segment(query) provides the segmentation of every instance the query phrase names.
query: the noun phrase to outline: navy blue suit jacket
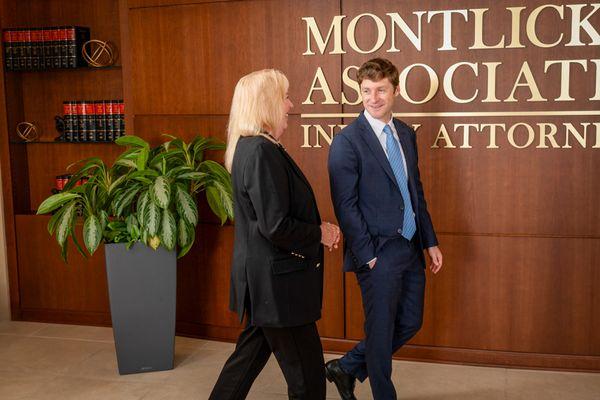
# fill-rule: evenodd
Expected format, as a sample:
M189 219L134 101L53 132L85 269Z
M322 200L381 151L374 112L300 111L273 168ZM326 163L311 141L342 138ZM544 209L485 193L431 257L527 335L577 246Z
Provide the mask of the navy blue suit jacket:
M364 265L377 256L378 251L389 239L401 236L403 221L404 203L390 164L382 147L365 116L362 112L358 118L336 135L330 147L328 164L332 199L336 216L343 232L345 241L344 271L353 271ZM408 171L408 184L413 208L416 217L417 231L420 246L424 249L438 244L425 199L419 173L416 137L414 130L399 120L393 119L405 157Z

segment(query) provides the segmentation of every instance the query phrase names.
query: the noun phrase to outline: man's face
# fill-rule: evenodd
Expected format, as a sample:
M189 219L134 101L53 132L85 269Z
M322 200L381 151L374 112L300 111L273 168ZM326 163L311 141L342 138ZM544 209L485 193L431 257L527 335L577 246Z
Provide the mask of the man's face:
M393 85L387 77L378 81L372 81L368 79L364 79L360 86L363 105L370 115L386 124L391 119L392 109L395 97L399 94L399 88L394 89Z

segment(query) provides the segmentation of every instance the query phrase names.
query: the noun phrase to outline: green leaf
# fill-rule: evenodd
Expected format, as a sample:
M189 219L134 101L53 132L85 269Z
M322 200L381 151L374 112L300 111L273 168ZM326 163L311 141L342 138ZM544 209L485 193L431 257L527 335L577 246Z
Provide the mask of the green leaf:
M137 185L126 190L121 194L117 197L115 199L113 206L115 214L118 217L122 215L124 209L129 206L132 202L135 196L141 188Z
M149 143L142 139L136 136L132 135L124 135L126 136L122 136L115 140L115 143L119 145L128 146L141 147L145 148L149 148Z
M206 191L206 197L209 205L214 214L218 216L221 220L221 224L224 224L228 217L226 208L222 200L221 193L215 186L211 186L206 188L205 193Z
M179 224L177 233L178 235L178 242L180 249L178 256L179 259L184 256L191 248L194 242L195 238L195 228L187 223L183 219L179 219Z
M114 164L132 168L137 168L137 165L135 161L127 159L121 159L114 162L116 163Z
M69 234L73 227L72 227L74 220L75 213L77 201L73 201L64 207L66 208L62 214L57 224L56 229L56 238L59 244L62 246L64 245Z
M139 153L136 161L136 165L139 172L146 169L146 165L149 157L149 149L147 148L142 148Z
M101 210L99 214L101 214L100 215L99 219L101 224L102 230L103 231L105 230L109 221L108 214L105 210Z
M100 243L102 238L102 226L98 217L94 215L90 215L84 222L83 231L83 236L85 245L89 252L93 255Z
M189 225L196 226L198 219L198 212L196 203L190 194L184 189L180 185L176 185L176 206L178 213Z
M158 206L164 209L167 209L169 205L171 196L171 189L167 178L163 176L159 176L155 181L152 187L152 194L155 201Z
M148 243L149 236L148 231L147 229L143 229L141 235L141 239L140 237L141 242L147 245Z
M77 239L74 229L71 233L71 237L79 253L85 258L87 258L87 256L85 252L83 250Z
M137 204L137 218L139 223L143 226L144 226L146 219L145 212L146 214L148 203L149 205L150 197L148 190L146 190L139 196Z
M54 232L56 228L56 226L62 214L65 210L65 208L60 208L50 219L48 225L48 231L51 236Z
M114 190L118 188L121 183L127 178L127 175L123 175L112 181L108 189L108 193L111 194Z
M145 225L147 228L149 236L154 236L158 233L160 226L160 219L161 213L160 209L153 201L149 201L145 217Z
M208 175L207 173L199 172L187 172L177 176L177 179L189 180L193 180L198 181L204 178Z
M37 215L48 213L60 207L66 203L76 198L80 197L80 195L75 193L67 192L63 192L51 196L44 200L40 205L37 211Z
M177 231L175 218L173 214L170 210L166 209L163 211L160 237L162 243L168 250L172 250L175 246L176 242L176 233Z
M133 215L130 215L126 218L127 230L130 236L131 240L135 241L139 239L140 235L140 231L136 217L132 214Z

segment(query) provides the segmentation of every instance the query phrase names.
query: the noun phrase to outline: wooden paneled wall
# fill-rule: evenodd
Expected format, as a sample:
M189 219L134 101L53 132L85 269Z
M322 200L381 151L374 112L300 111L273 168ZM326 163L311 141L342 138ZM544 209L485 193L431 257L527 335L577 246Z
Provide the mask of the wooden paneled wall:
M499 149L486 149L487 137L472 134L471 149L431 149L439 124L482 123L481 118L467 117L459 120L430 117L407 119L408 123L421 124L418 133L421 173L431 211L445 257L445 269L436 277L428 275L424 328L398 356L418 359L555 368L600 369L600 276L598 260L600 255L600 180L595 172L600 166L597 150L577 148L568 150L514 149L499 135ZM219 2L129 0L123 24L127 25L131 84L125 94L130 113L128 117L137 134L154 140L163 131L187 137L199 132L223 139L234 85L241 76L253 70L272 67L285 71L291 82L290 94L295 106L283 142L309 178L315 190L323 218L334 221L326 169L328 146L304 149L302 124L340 124L349 122L339 118L307 120L301 113L355 113L361 106L337 105L302 105L318 66L322 68L333 94L340 96L343 69L377 55L389 57L401 68L416 62L426 62L440 72L459 61L502 61L502 77L512 77L496 84L498 98L507 97L524 60L529 60L541 86L557 95L558 74L542 72L543 64L535 63L535 50L521 49L509 53L493 52L438 52L442 33L441 24L426 26L422 52L405 46L400 53L321 55L304 57L306 28L301 17L315 16L324 36L334 15L354 16L367 12L381 16L394 12L457 8L454 3L407 1L366 3L356 0L330 1L225 1ZM179 332L228 339L234 338L240 326L227 308L228 274L232 243L232 227L219 228L211 222L202 225L198 249L184 260L180 273ZM361 297L354 275L341 273L342 251L327 254L324 314L319 326L327 349L345 351L363 335ZM398 112L546 110L547 103L493 103L462 106L440 98L420 106L398 101ZM464 97L477 89L486 92L486 81L455 78L454 91ZM362 29L356 41L363 47L375 41L376 30ZM556 36L564 26L548 24L539 29L543 40ZM539 122L533 118L502 117L484 120L489 123ZM554 57L577 59L581 48L562 48ZM469 48L470 35L453 35L453 44L459 48ZM422 91L426 78L417 76L408 90ZM586 82L573 81L571 92L586 92ZM566 109L590 109L589 103L579 100ZM501 32L505 16L485 32ZM545 121L560 124L564 118L549 116ZM467 1L461 7L475 6L477 2ZM318 104L324 100L316 93L314 100ZM587 121L574 116L572 123Z
M190 139L198 133L224 140L233 87L242 75L263 68L278 68L288 75L293 109L283 143L306 174L314 188L323 219L334 221L326 164L328 144L321 138L322 147L304 147L304 124L318 124L324 127L350 122L342 116L309 119L303 113L357 113L360 105L322 104L324 98L319 91L313 97L315 105L302 104L320 66L337 101L343 89L351 100L357 97L341 79L344 69L378 55L390 58L401 69L413 63L426 63L436 70L441 79L448 66L461 61L479 63L479 77L458 72L452 85L458 96L467 97L479 89L480 99L468 104L458 104L441 95L420 106L398 99L396 113L430 113L402 120L417 125L421 177L444 257L444 270L435 277L428 273L424 327L396 356L422 360L600 371L600 174L600 149L574 147L567 149L514 148L502 134L497 137L498 149L487 148L489 136L471 133L470 147L464 146L462 133L451 132L456 148L432 148L441 123L454 132L454 124L512 123L600 123L598 116L464 116L457 118L430 114L434 112L506 112L598 109L597 102L587 100L594 94L591 62L585 79L571 79L571 93L578 99L560 104L552 101L560 92L559 69L544 70L543 59L598 59L598 47L558 47L543 51L531 45L509 50L468 50L474 34L455 17L452 41L459 51L439 51L443 34L441 19L423 25L421 51L402 41L400 52L388 53L390 37L377 53L359 54L347 48L345 54L302 55L306 50L306 27L301 17L314 16L324 36L335 15L347 15L341 31L345 32L351 18L366 12L385 18L386 13L400 12L415 30L414 11L489 7L494 15L486 18L485 42L496 43L501 34L510 34L510 14L497 12L508 7L527 6L524 17L544 1L511 2L445 1L274 0L220 1L182 0L119 0L80 17L91 25L120 42L122 68L84 77L73 90L82 97L95 84L94 95L116 96L122 88L126 106L127 130L156 143L164 132ZM102 253L86 261L73 256L77 268L58 270L60 263L54 242L47 253L35 254L30 244L48 241L43 219L22 214L15 219L19 268L28 272L17 280L15 267L11 273L12 298L25 319L103 324L109 322ZM233 340L241 329L236 315L228 311L229 271L233 240L233 226L220 226L203 203L196 245L179 265L177 330L179 334ZM347 351L363 334L362 304L355 276L341 272L342 254L340 250L326 254L324 311L318 328L328 351ZM15 209L33 210L48 191L47 182L58 165L92 154L99 147L47 148L28 144L21 174L30 181L30 191L16 201ZM22 102L7 104L9 125L16 115L36 115L34 90L41 88L46 105L57 103L68 94L59 84L77 75L54 76L50 84L38 75L24 73L18 80L6 80L5 93L24 97ZM537 82L550 102L528 102L528 89L516 89L517 102L480 102L489 89L482 62L501 62L494 87L499 99L508 97L524 60L528 61ZM568 18L560 20L550 12L536 24L540 40L552 42L563 32L569 33ZM33 16L21 17L25 24L58 25L61 13L54 9L55 20L45 20L42 0L30 2ZM426 74L413 74L407 90L422 95L428 86ZM365 22L356 38L359 46L368 47L377 37ZM108 147L100 150L109 162L119 149ZM58 296L51 285L58 280L66 296ZM600 25L600 12L589 19L596 28ZM69 3L52 0L50 8ZM211 158L222 160L222 153L212 153ZM47 157L49 168L36 160ZM519 32L525 37L524 21Z

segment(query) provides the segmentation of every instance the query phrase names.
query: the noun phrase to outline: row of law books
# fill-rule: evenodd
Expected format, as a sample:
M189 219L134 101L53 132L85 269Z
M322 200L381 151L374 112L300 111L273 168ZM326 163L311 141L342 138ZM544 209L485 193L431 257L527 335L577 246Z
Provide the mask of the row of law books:
M108 142L113 141L119 137L125 135L124 104L123 100L101 100L87 101L63 101L63 113L64 129L62 134L58 139L59 141L76 142Z
M3 30L2 39L4 50L5 67L7 71L45 70L53 69L66 69L89 66L82 56L82 48L85 42L90 41L90 29L86 27L74 26L58 26L56 27L24 28L13 28Z

